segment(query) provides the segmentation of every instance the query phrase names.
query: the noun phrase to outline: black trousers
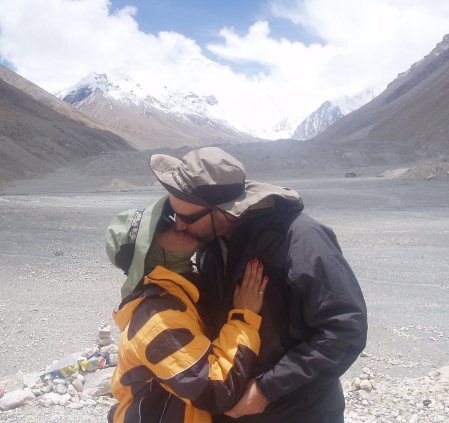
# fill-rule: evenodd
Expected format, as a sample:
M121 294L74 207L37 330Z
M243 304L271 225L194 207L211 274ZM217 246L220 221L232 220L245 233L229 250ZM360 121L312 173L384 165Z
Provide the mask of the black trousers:
M311 417L284 417L280 414L272 423L344 423L344 410L340 410L338 411L333 411L317 417L317 419L311 419ZM213 416L213 423L252 423L258 421L257 414L250 416L245 416L238 419L234 419L224 415L217 416Z

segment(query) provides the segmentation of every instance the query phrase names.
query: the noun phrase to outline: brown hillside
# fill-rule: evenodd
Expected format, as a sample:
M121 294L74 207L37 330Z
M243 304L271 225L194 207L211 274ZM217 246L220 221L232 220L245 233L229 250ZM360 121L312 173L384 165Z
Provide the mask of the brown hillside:
M427 56L393 81L382 94L361 108L347 115L335 123L325 131L312 139L316 141L346 142L350 141L365 144L377 143L380 148L388 148L388 144L401 144L408 148L423 149L447 157L449 153L449 35L446 35L441 43Z
M61 168L87 157L92 157L105 152L116 150L129 151L134 149L126 141L116 135L109 132L87 126L83 123L73 120L4 81L0 78L0 182L9 182L19 179L35 177Z

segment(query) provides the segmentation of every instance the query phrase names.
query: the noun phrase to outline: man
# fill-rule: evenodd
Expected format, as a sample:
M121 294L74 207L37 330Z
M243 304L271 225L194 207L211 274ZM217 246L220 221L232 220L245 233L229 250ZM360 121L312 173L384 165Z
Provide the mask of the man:
M264 270L270 281L264 296L265 300L262 310L261 348L253 378L249 382L242 397L234 407L223 415L214 417L215 422L264 422L343 423L344 401L339 378L350 366L365 347L367 330L366 306L358 282L343 256L334 233L302 212L302 201L296 192L288 189L247 180L242 163L220 149L211 147L190 152L180 160L170 156L158 154L151 156L150 165L157 178L168 191L170 204L175 214L175 230L185 232L203 243L197 254L197 264L208 283L199 287L204 308L209 312L205 321L209 338L214 339L232 307L233 285L243 276L246 263L255 256L264 264Z

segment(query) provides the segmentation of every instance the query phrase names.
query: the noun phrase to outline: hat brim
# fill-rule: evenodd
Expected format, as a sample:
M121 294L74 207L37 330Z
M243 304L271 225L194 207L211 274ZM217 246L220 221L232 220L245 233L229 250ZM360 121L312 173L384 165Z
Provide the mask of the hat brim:
M236 217L241 217L245 212L270 196L278 196L293 202L299 200L300 198L296 191L290 189L249 180L245 180L245 189L239 196L231 201L225 203L214 205L200 198L184 192L180 188L173 177L173 173L177 170L182 161L171 156L160 154L156 154L151 156L149 163L152 170L159 181L170 194L183 201L204 207L217 210L228 213Z

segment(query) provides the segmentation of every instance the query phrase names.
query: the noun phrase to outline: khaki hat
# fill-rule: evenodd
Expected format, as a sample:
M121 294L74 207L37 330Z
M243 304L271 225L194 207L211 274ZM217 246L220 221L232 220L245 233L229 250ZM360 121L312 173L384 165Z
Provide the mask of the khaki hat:
M149 164L158 179L167 191L182 201L229 213L238 217L270 196L278 196L293 202L301 200L299 195L293 190L255 181L246 180L245 167L235 158L219 148L215 147L207 147L198 150L194 150L188 153L180 160L171 156L160 154L155 154L151 156Z

